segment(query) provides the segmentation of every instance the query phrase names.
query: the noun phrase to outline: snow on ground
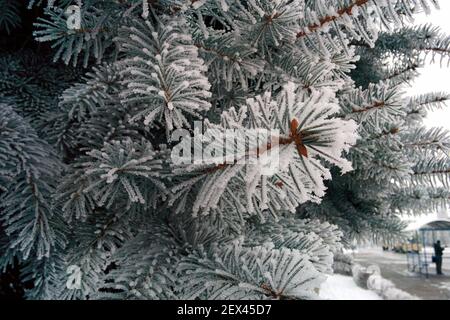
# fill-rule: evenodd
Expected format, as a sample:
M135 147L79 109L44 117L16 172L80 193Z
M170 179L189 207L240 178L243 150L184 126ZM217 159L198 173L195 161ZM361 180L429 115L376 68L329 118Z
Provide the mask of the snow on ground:
M434 285L441 289L445 290L450 291L450 282L445 282L447 283L441 283L443 284Z
M328 276L327 280L323 283L320 289L319 295L322 299L331 300L382 300L382 298L372 291L363 289L357 286L352 277L348 276L339 275L334 275Z
M407 255L388 251L384 251L380 248L358 248L358 251L354 253L354 261L364 266L368 266L376 264L380 267L382 276L386 279L393 282L397 288L425 300L450 300L450 272L449 268L450 264L450 257L447 255L443 266L444 276L436 276L435 264L431 263L431 251L427 250L428 254L427 259L429 262L429 277L427 278L423 274L408 272L406 256Z
M379 247L363 247L358 250L354 250L351 254L356 260L358 262L362 256L370 256L374 258L373 264L377 264L381 263L393 265L394 264L403 265L405 266L404 271L407 272L407 254L398 253L391 251L384 251ZM442 268L444 273L450 273L450 249L447 249L443 255L443 263ZM434 253L434 248L426 246L426 256L429 266L430 272L433 272L435 265L431 262L431 258ZM423 248L422 251L423 254Z

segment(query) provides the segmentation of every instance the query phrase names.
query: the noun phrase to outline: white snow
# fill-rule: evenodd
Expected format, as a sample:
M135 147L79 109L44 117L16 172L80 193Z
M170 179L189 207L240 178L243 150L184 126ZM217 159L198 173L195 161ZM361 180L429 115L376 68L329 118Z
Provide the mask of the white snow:
M445 282L447 283L442 283L439 285L437 286L441 289L442 289L450 291L450 282Z
M348 276L339 275L335 274L335 275L328 276L326 281L322 283L319 293L319 297L323 299L330 300L381 300L383 299L374 292L369 290L363 289L357 286L352 277Z

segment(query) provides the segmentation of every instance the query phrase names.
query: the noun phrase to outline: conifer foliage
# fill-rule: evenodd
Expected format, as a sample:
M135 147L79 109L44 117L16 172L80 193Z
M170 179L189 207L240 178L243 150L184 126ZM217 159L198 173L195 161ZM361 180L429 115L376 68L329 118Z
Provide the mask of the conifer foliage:
M449 94L433 93L416 97L404 97L403 88L414 78L427 55L446 63L450 56L450 38L434 26L409 27L414 14L439 6L435 0L191 0L123 1L81 0L30 1L26 9L14 1L0 0L0 32L13 35L21 24L20 10L42 10L42 14L34 23L34 41L52 46L53 59L22 47L18 52L0 51L0 270L18 265L23 281L33 282L25 296L31 299L314 299L327 274L332 273L333 256L354 240L392 241L403 235L399 213L411 214L448 206L450 133L440 128L427 129L421 124L428 111L445 106ZM220 156L219 137L226 137L234 131L232 146L242 143L243 149L225 147L232 159ZM193 161L183 152L214 149L207 161ZM79 10L79 28L68 23L74 4ZM265 141L249 142L255 132L266 134ZM188 161L177 161L181 150Z

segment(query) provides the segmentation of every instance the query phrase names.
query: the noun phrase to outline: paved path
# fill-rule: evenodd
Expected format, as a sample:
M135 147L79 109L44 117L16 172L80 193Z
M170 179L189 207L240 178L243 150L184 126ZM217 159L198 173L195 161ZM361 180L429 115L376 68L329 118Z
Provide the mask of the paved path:
M444 267L443 272L447 275L441 276L434 275L435 270L434 267L430 267L430 275L428 279L424 276L411 273L407 271L406 255L392 252L384 252L380 249L363 249L353 254L355 261L363 266L367 266L373 264L378 264L381 269L382 276L387 279L393 282L398 288L403 290L422 299L433 300L450 300L450 265Z

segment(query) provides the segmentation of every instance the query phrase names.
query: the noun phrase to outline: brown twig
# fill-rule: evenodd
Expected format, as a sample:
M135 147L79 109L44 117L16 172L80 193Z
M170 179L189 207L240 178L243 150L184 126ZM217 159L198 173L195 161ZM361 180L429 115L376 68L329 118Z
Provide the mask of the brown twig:
M299 125L298 120L294 118L290 124L290 135L287 137L280 137L277 142L268 142L265 148L262 146L257 148L256 152L252 152L252 154L256 153L257 157L266 152L270 150L274 147L278 145L287 145L295 143L299 155L304 157L308 157L308 151L302 139L307 135L298 130ZM225 168L231 165L233 165L229 163L222 163L206 170L207 173L213 173L217 171ZM282 182L278 182L276 186L282 187ZM235 160L233 164L239 162Z
M320 19L318 24L308 25L307 30L311 32L315 32L316 31L322 27L327 23L333 22L344 15L352 15L352 10L356 7L360 7L368 3L370 1L368 0L357 0L349 6L341 9L337 11L337 15L335 16L326 16L321 19ZM297 33L297 38L301 38L307 35L309 33L306 31L301 31Z

